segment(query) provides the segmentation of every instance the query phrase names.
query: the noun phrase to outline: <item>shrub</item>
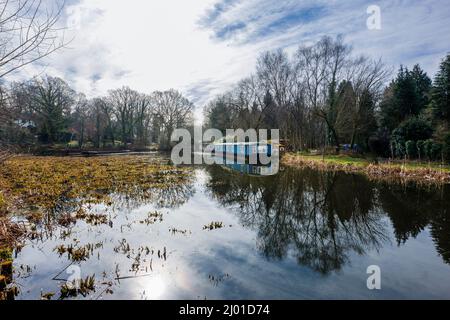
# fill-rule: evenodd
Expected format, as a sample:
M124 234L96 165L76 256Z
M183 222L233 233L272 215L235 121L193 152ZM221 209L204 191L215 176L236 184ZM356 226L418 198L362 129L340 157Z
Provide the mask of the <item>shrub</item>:
M395 140L397 141L393 141L393 148L395 156L398 157L402 158L406 153L405 147L405 143L401 140Z
M432 161L436 160L440 160L443 149L443 145L440 143L436 142L432 139L431 139L424 141L424 148L425 154L428 158L428 159Z
M416 142L410 140L405 143L405 150L408 157L408 158L412 158L416 156Z
M413 117L401 123L392 133L393 139L399 141L399 140L406 141L410 141L408 140L414 141L423 140L431 138L433 131L432 127L430 126L428 122L424 120L419 118Z
M418 117L411 117L400 124L392 133L392 142L394 143L393 148L397 157L403 157L406 155L410 158L414 157L420 153L417 149L416 142L425 140L430 139L433 133L433 129L427 121ZM423 149L421 144L421 149Z
M416 144L417 154L420 160L426 156L425 153L424 147L425 141L421 140L418 140Z
M434 160L441 160L442 150L443 150L443 146L441 143L437 143L435 141L432 145L431 152L431 159Z
M432 146L434 142L432 139L427 139L429 140L424 141L424 146L423 144L424 151L424 155L430 160L432 160Z
M443 150L444 156L447 161L450 162L450 133L449 133L444 137L444 141Z
M389 132L388 132L384 130L379 130L376 134L368 139L368 144L370 152L383 157L387 157L391 156L390 143Z

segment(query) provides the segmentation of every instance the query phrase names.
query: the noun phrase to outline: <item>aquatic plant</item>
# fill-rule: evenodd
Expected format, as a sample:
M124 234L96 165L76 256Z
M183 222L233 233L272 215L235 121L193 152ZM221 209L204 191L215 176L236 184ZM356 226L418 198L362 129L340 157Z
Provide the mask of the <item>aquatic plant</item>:
M16 157L5 162L0 170L0 190L6 191L11 195L11 199L21 200L30 207L52 210L57 208L61 203L78 202L89 204L98 203L113 204L109 195L113 193L125 194L131 197L144 197L150 195L145 192L154 189L168 188L186 183L191 178L191 170L187 168L178 168L157 162L153 162L148 159L139 157L119 157L80 158L72 157L61 158L55 157Z
M79 281L74 280L72 283L65 283L61 285L60 291L60 295L59 299L61 300L72 297L77 297L80 293L84 298L90 293L95 290L95 273L93 276L89 276L84 279L80 279Z
M231 276L227 273L226 274L220 275L210 275L208 276L208 280L211 282L214 287L217 287L223 282Z
M71 225L76 223L77 219L71 215L69 214L65 214L58 217L57 222L60 225L64 227L67 227Z
M70 248L69 253L69 257L72 261L76 262L83 261L88 259L90 255L90 252L85 248L84 247L75 249Z
M147 217L143 220L139 222L142 224L146 224L148 225L153 224L157 222L162 222L163 220L163 214L157 211L153 211L155 212L150 212Z
M169 228L169 232L173 234L179 233L185 235L189 233L190 235L192 232L188 230L180 230L176 228Z
M121 195L129 199L144 201L156 197L161 198L169 189L183 186L192 179L192 170L186 167L180 168L174 167L162 162L142 157L124 156L88 158L64 157L30 157L14 157L3 163L0 169L0 245L8 245L12 247L26 235L33 239L37 239L42 236L38 230L43 221L47 230L57 225L68 227L74 224L78 220L83 220L90 225L112 224L107 214L97 214L88 212L92 205L102 203L109 207L115 204L110 195ZM28 230L23 226L12 222L4 216L13 208L15 214L25 216L29 223ZM162 220L162 214L158 212L153 212L142 222L149 224ZM74 214L71 208L80 208ZM8 194L8 204L4 195ZM161 193L154 192L161 189Z
M15 223L6 218L0 218L0 247L15 247L23 238L27 232L26 228L22 224Z
M42 293L41 291L41 300L51 300L52 298L55 294L54 292Z
M121 239L123 240L119 241L119 245L115 247L114 248L113 250L117 253L128 254L131 252L131 248L129 244L130 243L127 243L126 239Z
M224 226L223 222L212 222L209 224L204 226L203 229L204 230L213 230L223 228Z
M18 295L19 291L16 285L13 284L13 264L12 251L10 248L0 247L0 300L12 300Z
M94 250L98 249L103 247L103 242L98 243L89 243L81 247L74 247L72 244L66 247L64 244L60 245L54 248L54 252L55 251L61 256L67 253L68 259L74 262L84 261L90 258L94 254Z
M101 214L87 213L84 209L80 208L75 215L76 219L80 219L85 221L86 223L97 226L95 225L107 224L109 221L108 215L104 214Z

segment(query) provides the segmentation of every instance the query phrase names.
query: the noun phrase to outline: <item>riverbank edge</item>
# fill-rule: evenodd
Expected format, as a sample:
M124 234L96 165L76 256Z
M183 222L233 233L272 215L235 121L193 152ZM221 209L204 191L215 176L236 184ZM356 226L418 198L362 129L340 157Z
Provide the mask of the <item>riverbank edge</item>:
M366 175L371 180L397 181L404 182L412 182L420 184L430 184L439 185L450 184L450 171L447 167L443 168L430 167L425 164L418 166L413 166L409 163L380 163L376 164L362 158L354 158L333 156L309 155L290 153L285 153L280 161L283 165L291 167L305 167L317 170L326 171L336 171L349 173L362 174Z

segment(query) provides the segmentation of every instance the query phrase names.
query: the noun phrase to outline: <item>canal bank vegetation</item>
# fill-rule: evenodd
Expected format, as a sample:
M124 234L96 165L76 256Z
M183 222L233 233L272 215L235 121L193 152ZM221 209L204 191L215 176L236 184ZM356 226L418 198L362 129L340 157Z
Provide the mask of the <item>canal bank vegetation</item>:
M350 45L341 38L325 37L313 45L301 45L292 56L281 50L263 53L258 59L255 73L237 83L231 90L211 101L205 109L206 126L223 130L230 128L280 129L280 135L289 151L307 153L315 149L329 156L350 153L364 157L369 154L373 157L388 159L392 162L408 160L427 163L426 170L429 162L449 164L450 158L450 55L444 57L433 81L418 64L410 68L402 65L396 74L380 60L354 54Z
M383 180L396 180L408 182L413 182L421 184L445 184L450 183L450 166L431 162L425 163L416 161L396 160L357 157L348 155L324 155L301 153L288 153L283 156L282 160L282 164L289 166L308 167L319 170L340 171L351 173L362 173L367 175L370 179Z

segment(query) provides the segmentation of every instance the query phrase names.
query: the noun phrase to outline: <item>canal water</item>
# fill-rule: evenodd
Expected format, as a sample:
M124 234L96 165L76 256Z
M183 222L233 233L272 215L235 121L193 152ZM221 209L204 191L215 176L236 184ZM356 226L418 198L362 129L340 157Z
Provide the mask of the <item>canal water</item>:
M95 277L95 289L70 299L365 299L450 298L450 187L419 187L412 185L368 181L364 176L332 172L322 172L306 169L281 168L278 174L271 176L248 175L222 166L193 167L191 177L182 185L155 191L155 196L146 201L121 194L112 194L113 205L99 204L85 208L86 212L108 214L108 223L90 223L80 220L68 230L60 227L26 243L14 259L14 279L20 291L16 299L40 299L41 295L55 293L54 299L60 297L61 286L73 277ZM379 266L381 290L368 290L368 266ZM86 249L83 259L76 261L60 250L61 246Z

